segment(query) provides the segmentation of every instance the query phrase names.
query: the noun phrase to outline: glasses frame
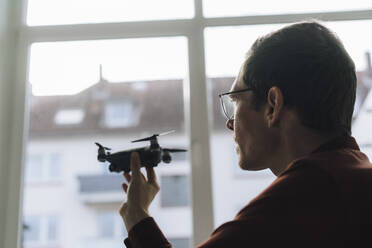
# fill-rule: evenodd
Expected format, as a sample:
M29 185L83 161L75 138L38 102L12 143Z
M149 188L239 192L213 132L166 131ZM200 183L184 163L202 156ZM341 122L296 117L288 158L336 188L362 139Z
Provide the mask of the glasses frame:
M239 93L245 92L253 90L252 88L247 88L245 89L233 91L228 92L217 95L219 96L221 105L225 116L228 121L230 121L234 120L234 116L231 118L228 116L226 108L224 103L222 97L227 95Z

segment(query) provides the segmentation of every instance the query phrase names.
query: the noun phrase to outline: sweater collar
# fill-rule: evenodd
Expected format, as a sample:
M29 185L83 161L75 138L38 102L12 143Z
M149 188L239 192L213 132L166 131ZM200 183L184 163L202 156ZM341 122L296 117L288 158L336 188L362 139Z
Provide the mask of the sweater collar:
M312 154L320 152L325 152L338 149L345 149L360 150L355 138L349 135L342 135L344 136L339 136L328 141L324 143L310 153Z

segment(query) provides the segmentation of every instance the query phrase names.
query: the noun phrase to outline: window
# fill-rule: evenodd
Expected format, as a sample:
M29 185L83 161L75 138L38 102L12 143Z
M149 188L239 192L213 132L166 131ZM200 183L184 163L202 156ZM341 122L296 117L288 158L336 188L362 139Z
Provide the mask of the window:
M160 191L161 197L161 207L182 207L189 206L189 199L188 180L189 180L188 176L182 175L175 175L173 176L161 176L160 186L162 190Z
M98 213L98 219L97 223L98 233L98 238L101 239L112 239L126 237L127 233L124 227L124 224L121 219L122 218L118 215L117 211L103 211Z
M63 176L63 184L53 188L50 183L25 184L24 214L31 212L36 208L60 213L63 217L64 223L60 228L64 238L60 240L60 247L69 246L69 241L79 247L114 247L120 245L126 234L123 222L117 210L126 198L120 183L126 181L121 174L114 174L107 171L108 163L97 162L97 149L96 142L111 148L113 152L149 145L149 142L131 143L132 140L172 130L176 132L159 137L159 144L172 148L182 147L190 151L185 125L184 102L184 87L187 83L187 38L180 36L175 37L84 40L33 43L30 52L30 82L32 86L33 102L31 106L29 136L27 147L30 154L42 154L39 182L49 182ZM181 178L181 189L167 192L168 205L182 206L181 210L176 209L177 219L185 223L190 223L189 182ZM84 110L84 117L78 125L55 125L54 120L56 114L61 110L79 110ZM161 207L161 198L160 194L155 198L150 214L164 216L157 220L165 222L163 232L167 235L173 235L175 229L168 220L173 216ZM182 162L171 168L177 173L189 174L181 169L190 167L187 154L178 154L174 157ZM191 223L177 228L177 234L183 237L193 237ZM160 164L156 169L161 176L164 165ZM179 192L187 192L187 196L178 196ZM88 185L91 181L99 184ZM50 236L55 236L51 231Z
M129 101L115 102L107 103L105 107L105 124L106 126L111 128L118 127L123 127L134 126L138 124L140 115L139 109L135 107L135 103L132 103L134 102L127 100Z
M81 110L78 109L74 110L61 110L56 113L55 118L54 120L57 125L80 124L78 123L81 123L84 117L84 112Z
M42 195L47 202L38 201L43 206L55 211L61 204L79 203L63 210L65 224L60 228L67 240L82 247L93 247L78 243L85 238L96 235L96 208L108 204L118 207L122 200L122 195L106 195L92 194L93 201L87 203L79 193L77 175L101 173L102 169L97 164L96 149L88 146L98 140L116 150L126 149L125 145L135 138L176 129L173 144L181 137L191 146L184 162L190 165L193 188L192 208L175 208L180 215L176 218L194 222L188 226L173 232L172 214L161 208L161 195L155 199L152 213L158 221L169 223L162 228L167 237L188 237L195 242L191 246L201 243L212 231L213 226L229 220L236 214L236 208L256 195L257 191L267 186L268 182L258 179L248 185L236 179L234 171L239 169L231 160L232 141L230 132L225 130L225 122L215 101L220 90L228 90L250 45L256 37L287 23L312 18L321 18L337 24L349 23L352 28L341 25L339 31L355 32L347 38L341 37L346 45L350 37L352 49L360 60L370 47L369 23L372 19L371 1L356 0L352 2L328 3L318 1L306 3L298 1L237 1L185 0L181 1L63 0L28 0L26 25L14 25L9 29L11 33L19 33L17 62L9 71L17 72L17 89L23 89L25 81L32 83L32 101L27 146L28 153L41 154L41 158L26 158L26 176L37 179L57 176L63 173L66 177L66 189L44 186L34 187L25 183L25 190L31 197L25 197L24 215L35 209L45 209L28 200ZM137 124L108 129L104 123L105 103L123 99L133 101L134 109L140 107L141 116ZM55 118L59 110L85 110L80 125L63 125L56 128ZM371 121L358 114L356 118L353 132L363 144L370 144L369 129ZM23 134L24 124L19 121L27 110L22 103L15 106L12 129L5 126L1 131ZM48 154L62 150L66 153L55 164L60 165L48 172ZM7 211L13 216L18 216L19 203L14 199ZM21 156L11 153L11 160L21 164ZM209 127L207 101L213 106ZM6 234L16 235L17 230L6 227ZM16 150L22 150L22 139L18 137ZM72 213L81 208L85 214L77 217ZM99 64L105 68L103 77L98 74ZM16 90L9 98L18 99L20 90ZM85 235L73 231L75 227L86 231ZM115 247L121 240L101 247ZM169 205L176 205L185 200L180 199L175 202L169 201ZM249 190L231 195L246 186ZM364 70L365 66L358 62L358 71ZM13 4L13 0L5 0L5 6ZM231 207L220 203L231 201ZM17 16L21 16L21 8L12 8L19 11ZM13 101L7 100L8 106L12 106ZM151 106L151 111L147 109L142 106ZM215 97L206 100L206 95ZM176 184L173 179L167 184ZM211 164L209 157L209 145L211 154ZM92 244L99 247L95 239ZM225 172L230 178L223 178ZM56 195L61 198L52 201ZM244 201L237 201L236 195ZM212 176L213 186L209 185ZM206 80L210 87L206 89ZM168 167L173 171L177 167ZM223 196L231 197L227 201Z
M25 217L24 221L26 226L26 228L24 232L24 239L26 242L39 241L41 236L40 231L40 229L41 221L39 217L33 217L29 216L31 217Z
M186 161L187 159L187 152L175 152L177 153L173 153L171 154L172 158L172 161L178 162L179 161ZM184 148L179 148L182 149L186 149Z
M58 217L54 216L50 216L47 220L47 240L51 241L55 241L58 240Z
M48 173L48 177L52 179L56 179L60 178L61 174L61 155L56 153L52 154L51 154L49 158Z
M213 94L211 101L213 104L213 132L211 136L211 142L214 190L215 222L216 227L234 217L237 212L235 208L230 205L241 205L241 199L234 197L229 193L241 188L246 190L239 190L239 195L245 199L247 203L256 196L276 178L269 170L265 170L257 172L250 172L244 171L237 165L237 157L234 152L232 158L227 151L233 150L236 146L233 141L231 131L227 130L224 124L225 120L221 114L219 99L216 95L228 90L237 74L239 68L244 59L245 54L253 43L257 37L280 28L285 24L272 24L268 25L254 25L234 27L217 27L207 28L205 32L206 66L206 70L208 81L211 86ZM336 33L343 43L346 49L354 61L356 66L358 77L358 86L366 85L370 62L367 59L366 54L372 50L372 36L364 36L364 30L368 30L372 20L364 21L355 21L325 22L323 23ZM353 127L353 133L359 142L371 140L372 136L367 135L371 121L361 120L360 125L355 121ZM225 175L231 175L232 170L231 183L226 183L226 179ZM368 92L369 88L365 86L362 90L362 95ZM364 118L361 114L357 118ZM363 37L362 39L354 38L356 37ZM365 137L359 137L359 133ZM222 40L225 42L214 42ZM368 103L364 100L364 104Z
M24 230L24 239L26 244L38 244L43 245L52 243L56 243L59 239L59 218L53 215L45 216L38 215L36 216L25 216L24 223L27 226Z
M172 247L177 248L189 248L191 245L190 239L188 238L171 238L171 236L168 240L172 245Z
M353 126L353 135L357 140L361 151L365 152L368 157L372 159L372 141L371 143L372 137L371 133L369 130L371 129L372 117L371 113L369 111L372 107L372 93L370 90L368 94L365 98L364 103L362 105L357 118L355 120Z
M38 182L58 180L61 178L61 155L57 153L50 154L29 154L26 159L26 182Z
M104 238L113 238L115 230L114 231L115 225L114 226L115 221L115 217L118 217L112 213L100 213L99 216L98 226L99 228L99 237Z
M32 155L27 156L26 161L26 180L29 181L34 181L41 180L43 177L43 156L41 155L36 155L30 154Z

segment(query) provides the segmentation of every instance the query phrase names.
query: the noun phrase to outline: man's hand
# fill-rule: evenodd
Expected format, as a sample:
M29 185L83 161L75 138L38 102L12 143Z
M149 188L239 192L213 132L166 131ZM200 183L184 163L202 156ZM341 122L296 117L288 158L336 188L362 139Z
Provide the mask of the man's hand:
M123 183L122 185L123 189L127 195L127 201L122 204L120 208L120 214L122 217L126 226L128 233L132 227L143 219L149 217L148 210L151 203L160 189L156 177L153 167L146 168L147 176L147 180L140 170L141 167L139 156L137 152L132 152L131 157L131 175L128 173L124 173L124 176L129 184Z

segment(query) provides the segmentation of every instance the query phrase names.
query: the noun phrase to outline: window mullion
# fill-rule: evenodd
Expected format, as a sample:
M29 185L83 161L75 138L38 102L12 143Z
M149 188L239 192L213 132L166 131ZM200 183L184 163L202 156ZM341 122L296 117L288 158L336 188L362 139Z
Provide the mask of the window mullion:
M359 20L365 20L372 19L372 10L361 10L359 11L346 11L332 12L310 13L290 14L268 15L247 16L231 17L227 17L205 18L205 27L228 26L250 25L265 24L290 23L311 19L317 19L325 21L336 21Z
M187 108L185 112L187 121L190 140L190 146L191 150L190 154L191 166L191 200L193 215L193 245L195 246L208 238L214 227L213 203L212 192L211 169L210 146L210 134L208 114L207 98L208 92L207 93L205 70L204 43L203 27L198 25L189 37L189 85L185 85L185 107Z
M27 26L23 26L22 35L31 43L35 42L58 41L83 40L108 39L137 38L158 37L181 36L185 36L190 33L195 21L192 19L187 19L185 20L155 21L147 22L135 22L113 23L89 24L66 25L50 26L35 26L31 27Z

